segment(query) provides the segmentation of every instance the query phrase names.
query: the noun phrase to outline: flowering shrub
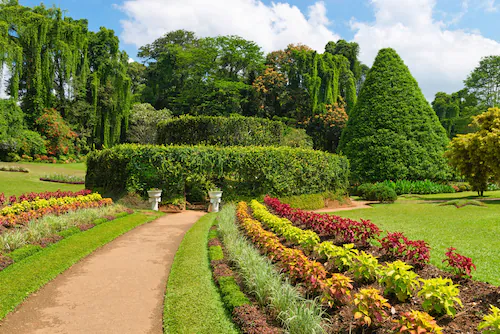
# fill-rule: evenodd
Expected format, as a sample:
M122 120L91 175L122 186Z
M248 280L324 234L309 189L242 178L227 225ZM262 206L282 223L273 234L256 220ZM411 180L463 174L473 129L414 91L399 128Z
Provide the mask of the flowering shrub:
M476 267L473 263L471 258L466 257L455 252L456 248L449 247L445 255L448 257L441 262L447 262L447 266L451 267L454 272L455 272L457 276L461 277L466 276L472 278L471 272L472 268L476 269Z
M286 218L296 224L304 225L308 228L321 235L332 236L339 236L346 242L350 243L357 242L367 245L370 240L376 238L381 232L377 226L369 221L361 219L361 223L347 218L325 214L320 214L304 211L300 209L292 208L289 205L281 203L277 198L266 196L264 199L265 204L273 210L278 215Z
M52 108L53 109L45 109L43 114L35 121L35 123L39 131L46 139L46 146L48 155L53 156L57 156L78 153L75 145L75 141L78 136L75 132L73 132L61 116L58 111Z
M46 192L36 193L32 192L23 194L18 197L14 196L10 196L9 200L9 204L13 204L24 201L33 201L37 199L46 199L55 198L70 197L85 196L91 194L91 190L83 190L75 192L69 191L64 191L58 190L54 192ZM1 202L2 197L5 199L3 192L0 196L0 207L2 204L2 200Z
M419 266L429 263L430 259L430 247L424 240L410 240L400 232L387 233L389 234L380 240L381 246L381 250L383 250L387 253L391 254L396 257L402 259L406 262Z
M390 316L388 315L386 309L391 309L391 306L386 299L382 297L377 289L372 288L370 289L361 289L359 293L355 294L354 299L355 307L353 311L355 320L361 325L371 326L374 325L379 325Z
M423 284L417 295L423 299L422 307L427 312L434 313L439 315L446 314L454 317L456 313L456 306L463 306L461 300L457 297L459 293L458 285L454 285L451 279L444 279L440 277L439 278L427 279L422 279L420 280Z
M426 313L412 310L412 311L403 313L400 319L393 321L397 324L391 329L397 333L405 333L409 334L420 333L429 333L442 334L442 328L437 325L433 317Z

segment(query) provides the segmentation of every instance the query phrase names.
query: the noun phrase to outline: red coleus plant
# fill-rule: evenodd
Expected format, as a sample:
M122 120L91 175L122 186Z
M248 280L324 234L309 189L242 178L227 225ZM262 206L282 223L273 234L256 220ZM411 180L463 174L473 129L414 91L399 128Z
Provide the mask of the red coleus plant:
M288 219L296 225L303 225L307 228L321 235L330 236L338 236L342 238L344 242L350 243L359 242L364 245L368 244L370 240L376 238L381 232L378 226L367 220L361 220L360 222L347 218L325 214L319 214L295 208L291 208L288 204L281 203L279 199L266 196L264 200L265 204L278 215Z
M400 232L394 232L392 233L388 233L384 238L380 239L381 249L392 255L416 266L421 266L430 262L430 247L424 240L410 240Z
M443 263L447 263L447 266L451 267L457 276L461 277L466 276L472 278L471 272L473 267L476 271L476 265L473 263L471 258L462 255L455 252L456 248L450 246L445 254L447 258L442 261Z

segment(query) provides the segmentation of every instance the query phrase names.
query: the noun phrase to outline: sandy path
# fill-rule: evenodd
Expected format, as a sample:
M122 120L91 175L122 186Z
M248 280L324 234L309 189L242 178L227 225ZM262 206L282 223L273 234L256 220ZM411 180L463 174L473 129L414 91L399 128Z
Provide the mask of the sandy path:
M168 275L176 251L185 233L204 213L191 211L166 216L137 228L116 239L73 266L30 297L14 312L8 315L0 325L0 333L162 333L163 296Z
M372 201L356 201L352 200L351 205L346 207L332 208L326 208L315 210L313 210L313 212L320 213L325 213L341 211L346 211L358 209L369 209L374 208L369 204L375 204L380 202Z

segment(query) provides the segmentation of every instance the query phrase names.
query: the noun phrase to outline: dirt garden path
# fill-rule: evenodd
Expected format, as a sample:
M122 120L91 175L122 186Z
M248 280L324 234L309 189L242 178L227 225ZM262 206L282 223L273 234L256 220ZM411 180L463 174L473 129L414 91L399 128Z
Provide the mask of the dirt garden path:
M174 256L185 233L204 213L192 211L165 216L135 229L114 240L73 266L30 297L15 311L7 316L0 324L0 333L154 333L162 333L163 298L167 279Z
M371 204L375 204L380 202L372 201L357 201L351 200L351 204L349 206L332 208L326 208L315 210L313 210L313 212L320 213L327 213L341 211L345 211L359 209L370 209L373 207L369 205Z

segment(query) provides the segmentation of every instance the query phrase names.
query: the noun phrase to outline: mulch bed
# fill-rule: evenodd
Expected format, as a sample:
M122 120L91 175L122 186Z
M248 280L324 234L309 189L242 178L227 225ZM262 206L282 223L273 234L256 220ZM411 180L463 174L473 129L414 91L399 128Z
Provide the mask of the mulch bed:
M86 183L83 181L68 181L54 180L46 178L40 178L40 181L51 182L55 183L72 184L79 185L83 185Z
M81 231L85 231L90 229L96 226L94 225L96 224L90 223L88 224L84 224L78 225L78 227L80 230Z
M14 262L10 257L0 255L0 271L1 271L10 265Z
M44 248L59 241L63 239L63 237L59 235L53 235L42 239L34 244L37 245L42 246L40 247Z

